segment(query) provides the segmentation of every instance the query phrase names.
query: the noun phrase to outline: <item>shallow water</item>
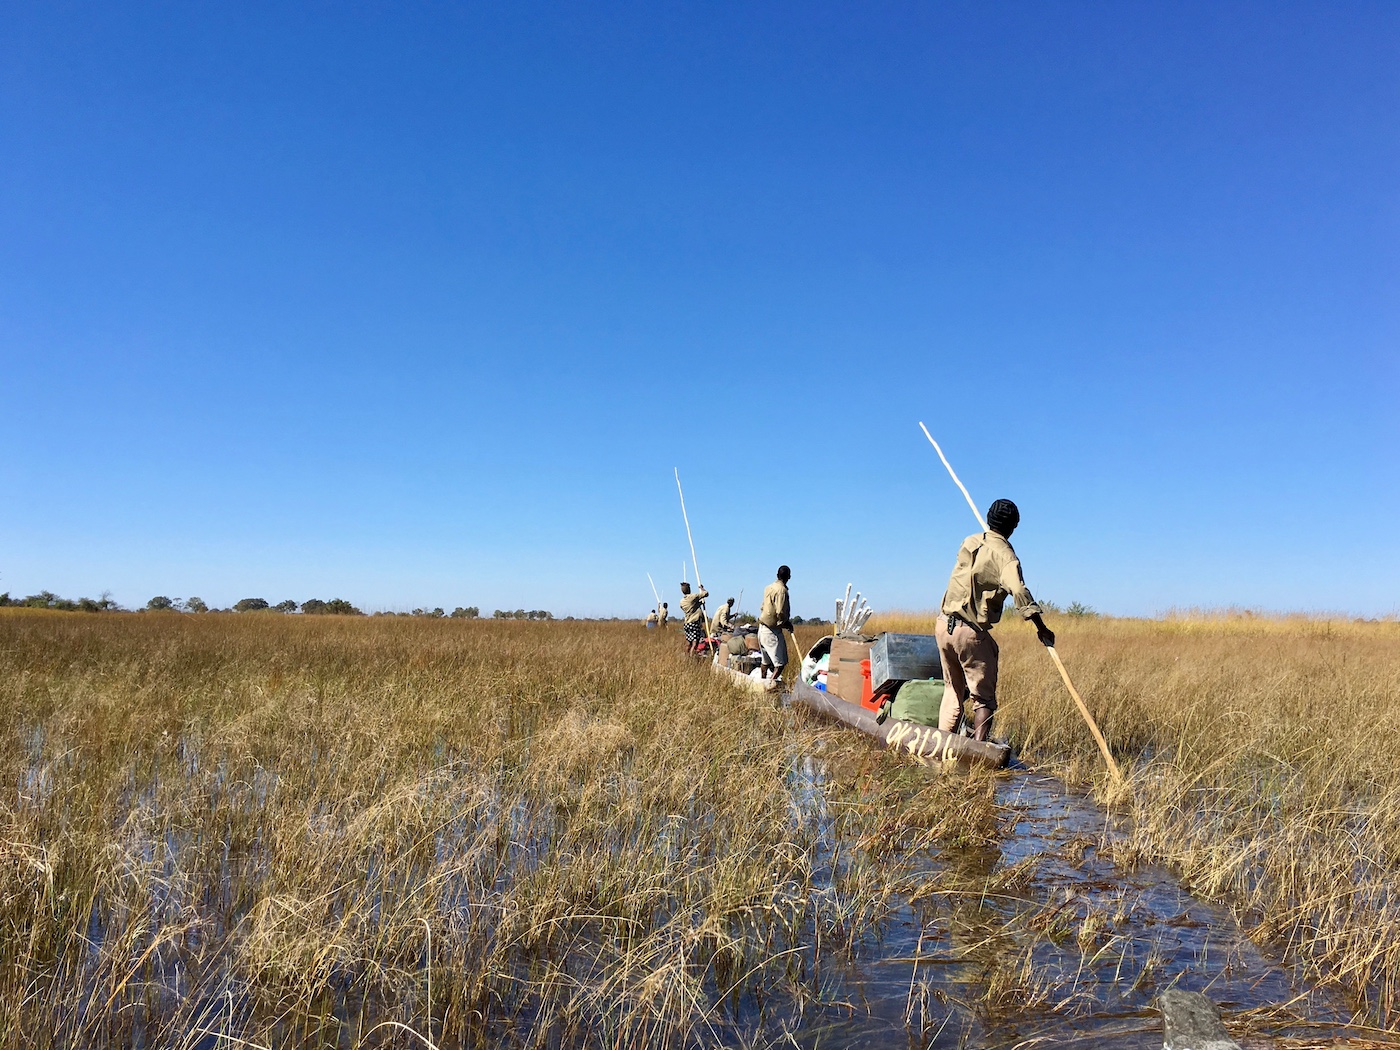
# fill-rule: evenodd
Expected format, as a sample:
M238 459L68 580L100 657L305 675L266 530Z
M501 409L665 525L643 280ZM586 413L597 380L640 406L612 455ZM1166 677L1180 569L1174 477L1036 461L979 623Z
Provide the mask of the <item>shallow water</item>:
M992 845L960 850L934 849L915 857L917 900L899 899L885 921L862 937L849 961L836 952L808 953L821 972L819 1001L807 1000L795 1018L795 1001L776 994L761 1006L743 995L715 1018L714 1043L734 1046L773 1042L805 1048L1085 1045L1154 1050L1162 1043L1160 1016L1150 1005L1154 996L1172 986L1204 992L1229 1015L1287 1004L1259 1030L1287 1034L1290 1020L1305 1019L1314 1038L1347 1021L1350 1012L1340 997L1309 987L1290 967L1251 944L1227 909L1194 899L1168 872L1154 866L1122 867L1113 858L1128 837L1122 821L1048 776L1022 770L999 774L994 795L1001 818ZM206 959L223 978L189 972L193 957L178 951L156 959L145 993L148 1002L163 1001L172 1009L199 987L223 989L181 1012L199 1019L186 1032L188 1045L215 1048L221 1034L240 1032L258 1010L223 957ZM224 917L207 935L226 934L243 914L234 899L235 869L260 863L253 855L230 858L226 842L221 853L220 901L181 900L172 864L179 842L142 838L133 825L132 857L156 874L152 919L169 922L187 906ZM395 1016L402 1003L365 1002L345 981L325 997L325 1032L299 1024L284 1043L349 1046L379 1018ZM827 806L827 768L818 756L798 759L789 786L798 818L814 827L829 858L844 848ZM547 843L527 814L515 814L499 878L530 865ZM434 851L446 866L480 822L468 814L440 830ZM258 775L233 787L217 776L217 790L238 791L240 808L259 808L276 785L275 775ZM442 889L445 911L477 907L471 891L447 880ZM94 958L105 940L95 906L87 944ZM154 784L142 784L129 801L134 808L150 807ZM41 796L42 772L23 780L26 789ZM932 777L961 775L933 768L909 772ZM827 869L816 891L832 891L833 873ZM143 1043L144 1025L136 1024L132 1042ZM674 849L664 834L656 848Z
M1089 1045L1127 1049L1162 1046L1161 1016L1149 1005L1154 996L1172 986L1205 993L1226 1013L1288 1005L1265 1029L1283 1035L1290 1019L1307 1019L1312 1037L1346 1021L1349 1012L1341 998L1307 986L1296 972L1251 944L1227 909L1195 899L1168 872L1150 865L1127 870L1113 863L1113 846L1125 838L1118 820L1049 776L1013 771L1002 776L995 797L1005 816L995 846L936 857L930 863L968 891L939 894L898 910L882 936L867 944L831 995L858 1005L841 1018L837 1009L794 1034L801 1047ZM988 988L1002 988L985 1003ZM995 892L977 891L991 881Z

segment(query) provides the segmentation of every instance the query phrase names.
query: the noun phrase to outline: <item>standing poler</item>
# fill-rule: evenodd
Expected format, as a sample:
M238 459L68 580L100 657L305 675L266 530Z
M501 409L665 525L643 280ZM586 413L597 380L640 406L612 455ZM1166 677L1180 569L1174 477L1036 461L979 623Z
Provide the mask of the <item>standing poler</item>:
M1021 564L1008 539L1020 521L1019 510L1011 500L999 499L992 504L986 515L988 531L967 537L963 542L943 599L936 627L946 686L940 710L939 729L955 733L961 725L965 702L973 700L974 738L987 741L996 705L999 647L989 632L1001 617L1005 598L1010 593L1023 617L1035 624L1039 641L1047 647L1054 646L1055 636L1042 620L1042 612L1024 583Z
M704 602L709 592L701 585L698 591L692 593L689 583L683 581L680 585L682 596L680 605L683 617L683 632L689 649L696 650L705 636L707 623Z
M787 584L791 577L791 569L785 564L777 569L776 580L765 589L760 613L758 634L762 656L761 675L770 688L777 689L781 670L789 660L783 630L792 631L790 604ZM770 669L773 676L769 680Z

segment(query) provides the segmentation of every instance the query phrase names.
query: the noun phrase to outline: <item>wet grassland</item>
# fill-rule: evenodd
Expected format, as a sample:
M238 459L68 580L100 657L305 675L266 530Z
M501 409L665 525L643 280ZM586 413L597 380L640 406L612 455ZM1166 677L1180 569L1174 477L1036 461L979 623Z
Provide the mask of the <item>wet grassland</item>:
M267 615L73 614L6 609L0 624L0 1044L7 1046L516 1046L1003 1045L1082 1036L1160 1046L1150 997L1174 981L1223 1001L1236 1020L1269 1032L1298 1019L1394 1027L1400 1019L1400 778L1387 760L1400 736L1398 625L1246 620L1146 622L1087 619L1060 624L1060 649L1130 777L1117 789L1101 774L1093 745L1029 631L1004 630L1003 710L998 723L1036 773L937 772L872 748L865 738L727 685L683 656L678 636L615 623L519 623ZM885 623L886 629L932 629L917 616Z

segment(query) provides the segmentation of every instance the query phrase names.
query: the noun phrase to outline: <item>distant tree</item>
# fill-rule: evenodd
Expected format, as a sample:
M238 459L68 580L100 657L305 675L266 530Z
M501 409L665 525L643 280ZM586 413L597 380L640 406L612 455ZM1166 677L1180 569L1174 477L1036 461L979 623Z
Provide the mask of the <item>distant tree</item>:
M517 619L527 619L527 612L522 608L514 611L512 618Z
M499 609L495 609L492 614L493 618L498 619L506 618L509 614Z
M200 597L189 597L182 603L185 610L192 613L207 613L209 609L205 602Z
M175 600L163 595L159 595L151 598L146 604L145 609L149 611L173 611L177 605Z
M293 613L297 611L298 607L298 603L290 599L283 601L272 607L275 611L283 613Z
M458 618L474 619L480 617L480 611L478 607L473 606L464 608L459 606L454 609L449 617Z
M328 601L324 601L317 599L310 599L302 604L301 608L302 614L341 615L363 615L362 611L345 599L336 598Z
M1078 617L1090 617L1097 616L1096 612L1093 608L1078 601L1074 601L1065 610L1066 615Z
M233 609L236 612L244 612L265 610L269 608L269 604L266 599L260 598L244 598L234 604Z

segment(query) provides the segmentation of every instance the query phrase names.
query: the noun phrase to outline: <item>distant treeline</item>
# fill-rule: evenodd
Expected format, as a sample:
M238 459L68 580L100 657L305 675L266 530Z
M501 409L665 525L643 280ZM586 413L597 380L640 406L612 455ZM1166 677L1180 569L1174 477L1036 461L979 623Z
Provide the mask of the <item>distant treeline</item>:
M180 599L158 594L137 611L193 613L242 613L253 612L314 615L367 615L346 599L310 599L301 603L289 599L273 604L263 598L244 598L225 608L211 607L198 596ZM80 612L127 612L134 611L116 603L106 591L98 598L65 599L47 590L22 598L12 598L8 592L0 594L0 607L33 608ZM375 612L373 616L404 616L436 618L478 619L482 615L478 606L457 607L450 612L439 606L431 609L416 608L409 612ZM498 620L555 621L555 615L547 610L512 610L495 609L490 616ZM806 618L793 616L793 625L821 626L831 622L818 617ZM737 622L753 622L753 616L741 615L736 618ZM1076 603L1067 612L1075 614L1082 608ZM1041 602L1050 611L1059 611L1050 603ZM602 617L596 619L616 621L620 617ZM562 618L571 622L575 617L569 616Z
M256 612L314 615L366 615L363 611L345 599L310 599L300 604L290 599L274 604L263 598L244 598L227 608L213 608L197 596L181 599L160 595L151 598L139 611L192 613L229 612L241 613ZM0 594L0 607L19 607L81 612L133 611L118 604L105 592L99 599L81 598L77 600L62 598L49 591L21 598L12 598L8 592ZM405 616L439 618L478 619L482 615L478 606L458 606L448 613L441 606L430 609L416 608L409 612L376 612L374 616ZM496 619L552 621L556 618L549 610L497 610L491 616Z
M8 592L0 594L0 607L17 607L55 609L65 611L97 612L112 611L122 611L122 607L115 602L105 593L98 599L84 597L76 600L61 598L51 592L43 591L23 598L12 598Z
M216 612L260 612L314 615L365 615L363 611L345 599L310 599L301 603L289 599L275 604L263 598L243 598L228 608L213 608L197 596L181 599L160 595L151 598L139 611L192 613L197 614ZM32 608L79 612L132 611L115 602L106 592L99 598L65 599L47 590L22 598L12 598L8 592L0 594L0 607ZM398 615L476 619L480 616L479 607L456 607L450 614L439 608L429 610L415 609L410 613L378 613L374 615ZM498 612L497 616L515 616ZM546 613L539 618L553 618Z

